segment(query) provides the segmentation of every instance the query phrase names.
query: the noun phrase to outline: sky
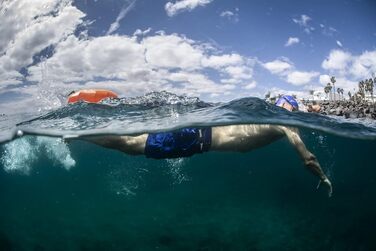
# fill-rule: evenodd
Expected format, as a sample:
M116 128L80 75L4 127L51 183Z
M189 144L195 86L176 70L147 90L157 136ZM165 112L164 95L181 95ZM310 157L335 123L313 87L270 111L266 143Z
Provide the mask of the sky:
M319 95L332 75L337 79L336 86L348 91L354 92L359 81L376 75L376 0L313 0L309 1L293 0L134 0L2 0L0 6L0 113L5 114L56 108L64 104L65 96L73 90L92 88L111 89L122 97L142 95L152 91L166 91L198 97L206 101L227 101L248 96L263 97L269 91L273 94L296 94L299 98L309 97L309 89Z

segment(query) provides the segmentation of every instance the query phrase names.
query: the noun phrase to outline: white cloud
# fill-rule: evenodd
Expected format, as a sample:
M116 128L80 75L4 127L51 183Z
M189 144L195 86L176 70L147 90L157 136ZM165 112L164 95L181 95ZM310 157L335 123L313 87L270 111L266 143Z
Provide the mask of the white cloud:
M44 67L48 70L49 77L55 81L67 82L72 81L87 81L96 77L119 78L126 78L133 72L142 67L146 63L143 56L144 48L133 39L128 37L110 36L99 37L91 40L80 40L76 37L72 35L67 39L59 44L55 49L55 54L44 62L29 68L30 75L29 80L40 81L40 69Z
M323 85L327 85L325 84L331 81L329 76L335 76L337 81L335 82L336 87L340 87L344 89L346 94L349 91L354 92L354 89L358 90L358 82L364 79L369 78L373 75L371 74L376 72L376 50L372 51L366 51L359 55L352 55L351 53L341 50L332 50L327 58L322 62L322 66L324 69L329 71L329 75L325 74L320 76L320 83Z
M317 77L319 74L318 72L308 71L310 72L304 71L297 71L292 63L291 64L287 58L281 58L283 59L278 59L273 61L262 64L262 66L269 70L271 73L276 75L288 83L298 86L308 84L312 82L313 78Z
M58 5L53 1L46 1L45 4L47 10L56 12L55 15L47 15L43 7L39 6L42 10L39 12L30 7L36 17L24 14L20 22L24 24L22 30L17 27L21 24L16 24L17 29L14 29L12 25L8 31L4 31L7 27L1 27L6 35L10 32L15 32L12 40L6 41L2 40L3 50L7 52L0 57L0 78L4 78L4 72L9 72L16 71L33 63L33 57L47 47L56 44L74 32L77 26L82 23L82 19L85 15L76 8L72 6L70 1L64 1ZM9 8L21 8L21 12L22 14L28 1L20 1L13 2L15 3ZM12 16L6 16L4 21L5 23L9 23L9 19L13 20ZM17 12L17 10L11 9L10 12Z
M348 91L354 93L354 89L358 90L358 81L351 80L343 77L337 77L336 80L336 84L335 82L336 88L340 88L339 87L344 89L344 95L347 95Z
M239 15L238 13L239 9L237 8L236 7L235 11L231 11L229 10L223 11L220 13L220 17L225 18L226 18L230 21L231 21L235 23L239 22Z
M257 83L253 81L253 69L255 60L235 53L226 54L210 44L195 41L178 34L166 34L162 31L155 34L150 34L151 29L136 30L132 36L120 35L108 35L96 37L89 37L86 30L76 35L77 28L92 24L83 21L85 14L72 5L71 0L35 0L34 5L25 0L6 1L7 12L13 15L0 15L0 20L9 26L0 25L2 33L14 35L5 38L1 35L0 42L2 52L0 58L0 90L16 97L5 103L0 103L0 109L9 106L15 109L24 110L43 110L57 108L65 103L65 96L70 90L86 88L105 88L113 90L122 96L141 95L147 92L166 90L177 93L209 97L219 95L234 98L244 93L241 88L255 89ZM41 58L35 57L46 48L50 48L48 57ZM120 21L126 14L125 8L117 18L115 23ZM18 23L13 25L15 13L20 13ZM20 73L20 69L28 73L24 75Z
M106 33L106 35L112 34L114 32L120 27L120 22L129 12L130 11L134 8L136 0L132 0L128 5L123 7L120 12L115 21L111 24L109 29Z
M221 83L228 84L232 84L234 85L239 83L239 80L234 78L226 78L228 79L222 79L221 80L220 79Z
M50 12L56 9L59 2L59 0L47 0L45 1L41 0L29 1L25 0L23 1L17 0L19 1L2 1L1 5L0 26L0 54L4 53L10 43L12 43L19 32L26 29L30 26L40 21L39 17L47 15ZM33 19L34 17L37 17L34 22Z
M325 75L321 75L320 74L319 79L320 84L325 85L330 82L330 78L332 78L328 75L324 74Z
M301 15L299 19L294 18L293 21L298 24L302 26L306 26L308 25L308 21L312 20L311 19L310 17L304 14L302 15Z
M288 47L294 44L296 44L300 42L299 38L295 37L289 37L288 41L285 43L285 47Z
M252 81L252 82L248 84L243 87L244 89L248 90L256 88L257 84L255 81Z
M354 77L358 79L364 78L368 78L373 74L371 73L376 73L376 50L372 51L366 51L359 56L355 57L354 58L353 62L350 68L350 72Z
M346 69L351 61L352 60L352 56L350 53L340 50L333 50L329 53L331 54L322 62L322 67L327 70L346 70Z
M339 47L343 47L342 43L341 42L337 40L336 42Z
M232 11L226 10L228 11L223 11L220 15L220 17L225 17L229 18L235 15Z
M335 75L340 76L344 76L351 77L357 79L369 78L372 74L376 72L376 50L372 51L366 51L359 55L352 55L351 53L341 50L332 50L329 55L322 63L322 67L326 70L328 70Z
M200 6L204 6L212 2L212 0L179 0L174 3L170 2L168 2L166 3L165 8L167 15L171 17L176 15L179 13L186 11L191 11L197 7Z
M159 36L153 36L145 38L142 42L143 45L146 49L145 57L147 62L153 66L158 67L163 67L187 69L195 69L201 67L201 61L203 57L203 51L199 47L195 45L193 41L186 38L175 35L163 35Z
M299 17L301 18L293 18L293 22L297 24L303 28L304 32L307 32L305 33L309 34L316 29L313 28L315 27L310 26L309 23L312 19L307 15L304 14Z
M207 57L203 58L202 61L202 65L206 67L211 67L217 69L227 66L234 65L242 64L244 60L243 59L239 54L225 54L227 55L222 55L218 56L214 55Z
M70 84L71 88L99 87L107 88L106 82L96 83L92 82L97 78L114 79L109 86L120 94L133 95L140 95L150 91L168 90L179 94L186 93L196 95L236 91L236 84L243 85L252 79L253 60L245 59L237 53L212 55L213 49L182 36L175 34L168 35L163 32L158 34L140 38L124 36L108 36L86 39L80 39L72 35L57 45L55 49L55 53L52 57L37 65L30 67L28 80L39 82L43 79L41 73L46 69L50 81L56 83L72 82L78 84ZM230 79L235 79L232 83L224 81L217 83L210 78L205 72L208 68L218 75L225 75Z
M150 26L149 28L143 31L141 29L137 29L133 34L133 36L144 36L148 34L151 30Z
M293 65L288 62L287 62L284 60L278 60L280 59L276 60L262 64L262 66L268 70L273 74L282 74L287 71L293 68Z
M313 78L317 77L320 74L317 72L309 72L297 71L293 71L287 75L287 82L292 84L295 85L305 85L311 82Z
M243 66L230 66L225 68L224 71L225 72L235 79L251 79L252 77L253 71L252 73L252 68L242 65Z

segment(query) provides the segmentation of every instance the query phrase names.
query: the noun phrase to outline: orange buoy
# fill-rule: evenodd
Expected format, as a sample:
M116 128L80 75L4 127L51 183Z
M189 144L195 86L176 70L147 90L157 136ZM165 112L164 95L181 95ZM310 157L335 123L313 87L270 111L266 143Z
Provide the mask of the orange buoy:
M84 89L86 90L82 90L72 93L68 98L68 103L74 103L80 101L84 101L90 103L97 103L106 98L115 98L119 97L113 92L108 90L98 89Z

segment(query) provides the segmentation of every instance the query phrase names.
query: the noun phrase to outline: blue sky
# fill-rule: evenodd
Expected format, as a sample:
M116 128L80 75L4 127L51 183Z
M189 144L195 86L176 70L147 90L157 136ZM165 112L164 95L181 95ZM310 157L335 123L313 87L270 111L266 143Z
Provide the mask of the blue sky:
M62 96L72 90L84 88L107 88L118 92L120 96L132 96L163 90L199 97L208 101L226 101L246 96L263 97L266 92L296 94L300 97L307 97L309 90L315 90L318 96L333 74L337 79L337 87L343 87L346 93L357 87L357 82L376 73L376 2L371 0L302 1L180 0L82 0L78 1L64 0L7 0L0 4L0 103L1 114L10 110L20 111L53 108L63 105Z

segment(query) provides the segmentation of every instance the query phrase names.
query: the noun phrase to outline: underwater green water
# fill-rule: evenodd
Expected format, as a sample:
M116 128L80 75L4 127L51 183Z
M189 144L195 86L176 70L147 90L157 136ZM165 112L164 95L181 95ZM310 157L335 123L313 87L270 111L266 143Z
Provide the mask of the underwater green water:
M330 175L334 188L334 195L329 199L324 188L316 190L317 178L307 171L295 151L285 139L249 153L224 153L210 152L185 159L165 160L154 160L139 156L128 156L122 153L75 140L69 144L70 154L77 164L67 171L58 160L49 157L48 146L33 157L21 155L26 161L20 165L29 165L29 174L5 170L4 158L10 158L4 151L7 145L3 144L1 149L3 161L0 170L0 250L376 250L375 226L376 222L376 173L375 166L376 141L351 139L315 132L303 130L302 137L311 151L316 154L325 171ZM17 145L20 155L24 143ZM27 136L26 140L35 141L36 137Z

